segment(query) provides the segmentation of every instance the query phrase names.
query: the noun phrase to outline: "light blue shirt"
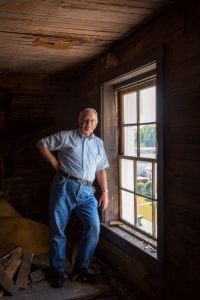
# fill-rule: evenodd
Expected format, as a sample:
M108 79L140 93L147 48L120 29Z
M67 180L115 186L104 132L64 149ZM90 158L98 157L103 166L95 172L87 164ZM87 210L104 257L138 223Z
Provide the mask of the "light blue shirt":
M87 137L79 130L75 130L63 131L59 132L46 137L40 140L41 143L51 151L58 151L58 157L62 170L73 176L91 181L95 179L96 172L109 167L109 165L105 151L103 141L98 137L93 134L89 137Z

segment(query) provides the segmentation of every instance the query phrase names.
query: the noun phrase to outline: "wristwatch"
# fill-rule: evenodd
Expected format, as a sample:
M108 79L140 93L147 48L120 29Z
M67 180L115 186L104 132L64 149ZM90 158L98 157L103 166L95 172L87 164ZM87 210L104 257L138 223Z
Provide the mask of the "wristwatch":
M105 192L107 192L110 191L106 188L104 188L100 191Z

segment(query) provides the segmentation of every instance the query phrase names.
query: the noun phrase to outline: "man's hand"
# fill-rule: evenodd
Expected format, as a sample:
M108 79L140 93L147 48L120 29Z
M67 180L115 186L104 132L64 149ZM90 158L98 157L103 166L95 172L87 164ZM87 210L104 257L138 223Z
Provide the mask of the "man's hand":
M36 144L37 147L42 156L47 160L54 169L54 170L58 171L60 166L60 164L56 157L52 154L50 150L40 143L40 142L39 140Z
M107 175L105 169L101 170L96 173L97 180L102 191L102 194L99 200L99 208L100 206L103 212L106 208L107 208L109 200L107 185Z
M100 207L103 212L108 206L109 201L108 192L102 192L102 194L99 200L99 207Z

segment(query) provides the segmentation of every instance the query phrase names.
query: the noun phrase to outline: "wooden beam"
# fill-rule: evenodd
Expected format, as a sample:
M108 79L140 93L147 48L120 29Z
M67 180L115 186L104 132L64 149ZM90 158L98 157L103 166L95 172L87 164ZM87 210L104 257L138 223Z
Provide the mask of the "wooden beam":
M1 265L0 266L0 284L3 289L11 295L14 295L17 290L17 288L14 284L14 281L8 277L5 271Z
M5 254L1 256L0 261L1 264L1 260L2 261L8 258L14 254L14 253L18 253L22 252L22 248L19 246L16 247Z
M15 257L11 260L10 258L9 264L6 268L5 271L8 277L12 279L16 273L21 263L21 259L19 257Z
M23 257L16 281L16 286L20 289L26 289L28 282L28 276L30 271L33 255L32 253L25 253Z

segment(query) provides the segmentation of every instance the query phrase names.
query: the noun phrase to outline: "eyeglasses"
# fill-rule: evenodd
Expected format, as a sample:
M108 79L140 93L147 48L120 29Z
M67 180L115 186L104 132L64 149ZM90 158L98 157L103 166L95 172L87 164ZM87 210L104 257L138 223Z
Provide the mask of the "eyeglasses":
M84 124L91 123L93 124L98 122L97 121L96 119L87 119L85 120L81 120L80 124Z

